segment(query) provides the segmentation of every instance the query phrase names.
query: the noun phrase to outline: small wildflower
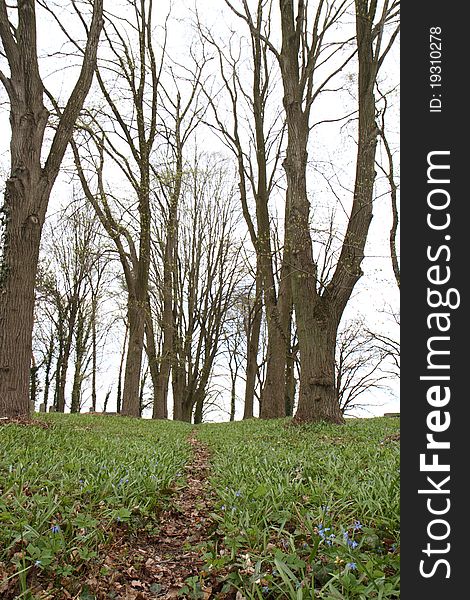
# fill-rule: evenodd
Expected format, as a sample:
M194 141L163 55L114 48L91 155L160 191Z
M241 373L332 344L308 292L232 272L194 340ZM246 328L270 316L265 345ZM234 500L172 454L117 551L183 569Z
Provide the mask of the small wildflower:
M355 549L358 545L358 544L359 543L354 540L348 540L348 544L351 549Z
M41 560L36 560L34 564L37 567L41 566L42 564Z
M361 530L363 526L359 520L355 520L354 525L354 531L356 532Z
M349 562L345 565L347 569L353 570L357 570L357 563L353 562Z
M269 593L270 589L269 586L263 586L262 589L262 593L266 594Z
M343 561L339 556L336 556L335 561L334 561L336 565L342 564L344 563L344 559Z
M237 497L240 497L241 495L241 490L240 492L239 490L235 492L235 496Z
M222 505L221 508L222 511L225 511L226 510L226 506L224 505Z
M51 526L51 532L55 534L60 532L60 526L56 524L56 525Z
M321 505L321 509L324 513L328 513L330 509L331 508L327 505Z
M326 538L326 532L330 530L330 528L328 527L326 528L322 525L324 524L319 524L317 530L318 528L318 535L324 539Z

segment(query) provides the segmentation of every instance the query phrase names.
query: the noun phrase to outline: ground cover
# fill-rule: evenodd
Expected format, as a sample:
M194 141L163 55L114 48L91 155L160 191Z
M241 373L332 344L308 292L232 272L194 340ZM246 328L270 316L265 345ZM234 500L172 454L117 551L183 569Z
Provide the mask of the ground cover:
M199 437L212 451L212 486L218 497L215 513L220 541L208 554L208 563L215 569L229 566L231 571L227 579L238 587L246 598L320 598L334 599L397 598L399 594L399 449L398 419L351 420L343 427L321 424L296 427L288 426L286 421L261 422L253 420L232 424L204 425L199 431Z
M0 594L1 598L102 600L107 599L145 600L154 598L229 599L322 598L326 600L398 599L399 595L399 432L397 419L350 420L345 426L317 425L291 426L288 420L259 421L191 426L186 424L83 415L45 415L38 424L9 423L0 427Z

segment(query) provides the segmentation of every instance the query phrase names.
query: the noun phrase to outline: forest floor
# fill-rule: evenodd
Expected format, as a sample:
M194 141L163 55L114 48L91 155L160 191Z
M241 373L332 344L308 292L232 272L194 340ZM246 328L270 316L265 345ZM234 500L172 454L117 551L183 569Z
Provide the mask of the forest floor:
M243 422L192 426L181 423L127 419L89 415L47 415L29 422L4 422L0 428L0 595L1 599L52 600L151 600L177 598L243 600L320 598L330 600L371 598L398 599L399 593L399 420L382 418L349 421L345 426L317 425L291 426L288 420Z

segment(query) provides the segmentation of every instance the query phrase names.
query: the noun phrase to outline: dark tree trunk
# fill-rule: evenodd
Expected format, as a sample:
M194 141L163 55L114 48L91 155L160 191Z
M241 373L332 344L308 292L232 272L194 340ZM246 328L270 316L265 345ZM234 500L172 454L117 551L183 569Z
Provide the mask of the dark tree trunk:
M155 335L149 302L147 317L146 328L146 348L153 389L153 404L152 419L168 419L168 393L170 369L169 368L162 373L163 365L162 363L159 369L155 340Z
M44 411L47 412L49 395L51 378L51 371L52 363L54 348L54 340L52 336L48 347L47 354L45 362L45 367L44 390L43 400L44 406Z
M119 369L118 378L117 392L116 399L116 411L118 414L121 413L122 403L122 378L124 363L127 344L128 330L128 324L126 320L125 335L123 343Z
M3 254L0 258L0 415L13 417L28 415L30 411L30 369L32 350L32 336L35 295L34 293L41 233L45 215L40 206L44 204L40 181L40 166L37 146L41 147L43 132L48 114L42 105L30 113L25 105L21 107L12 107L11 118L13 132L11 147L13 169L7 182L3 210L5 228L3 244ZM25 153L35 159L32 165L22 159Z
M97 388L96 384L97 372L97 322L96 324L97 316L97 292L92 290L92 312L91 316L92 320L91 327L92 325L92 379L91 402L92 411L96 413L97 401Z
M322 310L327 310L323 304L322 309L317 308L316 315L311 319L305 320L301 319L297 321L298 326L299 350L302 358L301 369L301 376L298 406L295 417L296 422L311 421L326 421L340 424L344 422L338 400L335 382L335 353L337 330L335 319L327 314L322 314Z
M30 386L30 396L31 408L32 410L35 406L37 398L38 376L38 371L39 367L37 366L35 361L34 354L32 354L32 362L30 370L30 379L31 377Z
M254 398L258 368L258 359L259 343L262 315L262 302L260 277L257 275L257 280L255 302L250 315L248 316L249 321L247 331L247 355L246 378L244 405L244 412L243 419L253 418L254 414Z
M230 411L230 415L229 419L232 423L235 419L236 405L236 378L233 378L231 384L231 394Z
M65 408L65 390L67 378L67 374L74 330L75 326L79 301L77 297L73 297L70 301L68 309L69 309L69 317L67 321L67 337L65 338L62 350L59 380L59 385L57 393L57 399L56 410L59 412L64 412Z
M129 338L126 361L121 414L125 416L140 417L140 390L143 342L146 316L145 311L145 306L135 298L129 298L128 313Z

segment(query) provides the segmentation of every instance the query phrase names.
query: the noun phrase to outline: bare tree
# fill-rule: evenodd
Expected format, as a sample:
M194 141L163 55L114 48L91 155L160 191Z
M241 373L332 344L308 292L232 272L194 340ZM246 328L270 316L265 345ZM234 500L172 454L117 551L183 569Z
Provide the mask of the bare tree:
M72 412L79 412L82 384L90 365L92 381L92 405L96 407L96 380L98 347L107 333L111 322L99 324L99 313L106 294L109 266L109 254L106 247L100 247L101 241L98 222L94 219L89 207L82 207L76 201L66 210L62 211L58 220L50 223L43 236L42 247L45 257L41 264L37 279L37 319L35 323L33 353L37 353L42 346L44 357L39 366L45 366L45 403L49 393L51 365L56 347L56 386L54 404L56 410L63 413L66 405L65 391L70 364L72 357L74 369L70 408Z
M239 217L234 205L235 197L234 190L227 182L227 170L212 159L205 164L200 157L184 183L184 196L180 210L178 257L178 274L174 291L175 349L176 360L172 368L172 386L175 420L190 421L193 414L196 424L202 420L205 402L215 362L220 349L225 319L234 299L234 293L243 276L240 248L236 234Z
M378 161L377 165L384 174L388 182L390 193L390 197L392 218L392 222L389 234L389 244L392 267L395 278L398 288L400 288L400 268L397 250L397 240L399 224L398 191L399 187L397 181L394 162L394 155L387 136L386 129L386 116L388 103L386 94L380 94L384 104L381 114L381 121L379 125L379 133L385 152L387 159L387 166L385 167Z
M182 76L176 78L177 64L170 64L170 81L161 87L160 93L161 111L160 130L166 146L158 165L152 165L152 172L159 185L154 197L161 207L158 223L161 229L162 262L161 301L162 308L160 323L162 334L161 356L157 360L151 309L149 307L146 335L151 375L154 388L153 418L167 418L167 407L170 373L171 367L175 362L174 339L175 334L173 310L177 260L178 220L182 181L186 165L185 148L198 125L205 111L200 102L201 88L201 80L206 61L198 60L190 49L194 65L192 69L186 64L182 70Z
M336 351L336 378L337 394L342 415L347 414L356 409L367 406L363 396L368 392L387 389L387 382L390 378L386 365L386 361L389 355L388 350L375 334L367 330L363 320L357 319L346 323L339 333Z
M273 65L265 39L269 37L271 26L271 3L259 0L252 19L247 3L243 3L244 17L249 23L249 66L245 64L243 54L244 40L232 37L223 45L198 23L199 31L205 42L215 49L219 66L219 74L228 102L231 123L223 119L225 105L217 106L215 99L207 92L216 122L215 128L222 134L225 144L235 155L238 167L240 196L244 215L252 243L256 251L257 268L262 288L268 334L266 374L262 395L260 415L263 419L285 416L284 398L288 341L289 335L287 331L291 301L290 274L289 262L286 255L281 263L282 274L277 286L273 260L274 255L269 204L276 182L277 168L281 158L284 124L277 110L270 120L267 115L270 111L269 101L275 87L273 83ZM244 85L243 69L251 75L251 87ZM254 211L250 210L250 197L254 199ZM243 130L243 123L248 123L248 132Z
M103 0L94 0L91 23L87 31L87 40L80 73L57 126L46 159L42 160L46 128L49 122L49 113L44 102L44 86L39 71L36 31L36 1L22 0L9 8L4 0L0 0L0 37L2 45L2 55L7 59L9 74L0 69L0 79L8 95L10 106L11 137L10 148L11 169L6 185L2 211L3 231L0 264L0 415L12 416L28 415L30 411L29 390L34 304L34 288L37 269L41 234L52 188L56 179L77 118L82 108L93 79L98 43L102 26Z
M158 65L153 43L153 0L128 0L127 5L132 16L132 29L135 33L136 53L128 30L124 32L125 25L119 19L108 16L103 31L109 56L100 62L96 72L97 80L108 109L95 109L81 125L82 136L72 143L77 172L85 194L106 231L114 243L123 269L127 292L128 342L122 398L121 415L140 417L139 395L145 327L148 317L148 285L151 243L151 159L157 136L157 97L163 60ZM106 177L105 156L123 176L129 187L129 193L135 202L135 211L129 206L125 207L120 199L112 191ZM119 92L115 90L118 76Z

